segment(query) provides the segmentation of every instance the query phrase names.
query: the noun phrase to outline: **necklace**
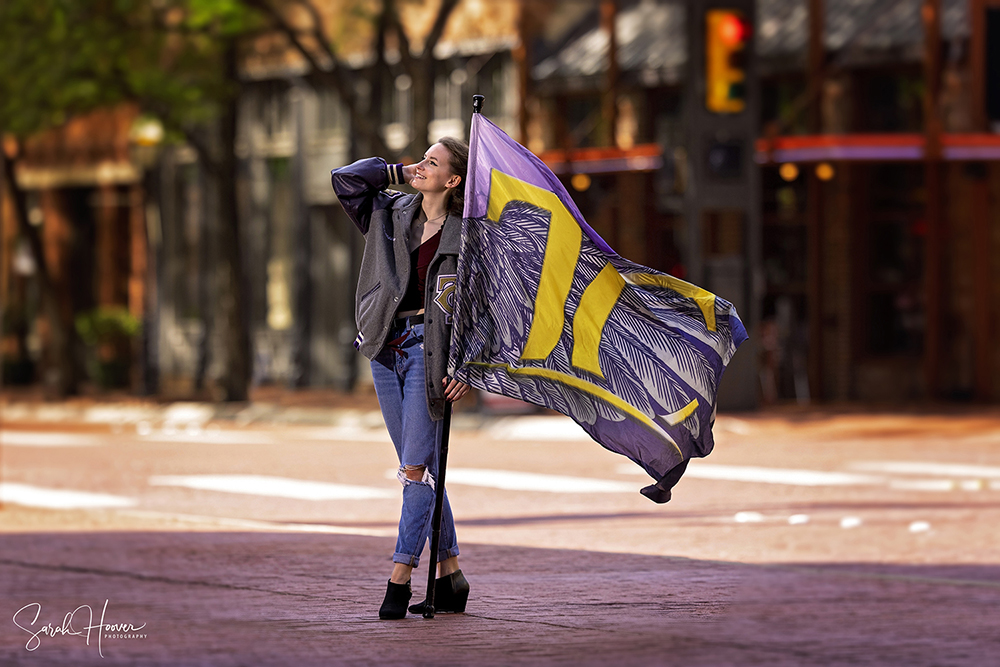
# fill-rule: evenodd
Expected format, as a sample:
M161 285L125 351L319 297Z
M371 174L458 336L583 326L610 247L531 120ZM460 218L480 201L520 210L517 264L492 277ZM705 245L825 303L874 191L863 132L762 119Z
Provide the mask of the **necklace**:
M426 228L432 223L443 219L447 214L447 210L445 213L432 219L426 219L422 222L416 221L411 239L409 244L411 253L425 240ZM439 229L435 234L439 233Z

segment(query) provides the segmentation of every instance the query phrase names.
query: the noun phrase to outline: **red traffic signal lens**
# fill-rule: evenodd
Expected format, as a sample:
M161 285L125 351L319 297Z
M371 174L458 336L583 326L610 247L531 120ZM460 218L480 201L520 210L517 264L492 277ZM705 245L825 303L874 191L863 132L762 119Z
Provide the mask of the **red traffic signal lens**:
M749 36L750 30L749 25L741 18L735 14L727 14L719 23L717 27L719 39L727 46L734 47L747 40Z

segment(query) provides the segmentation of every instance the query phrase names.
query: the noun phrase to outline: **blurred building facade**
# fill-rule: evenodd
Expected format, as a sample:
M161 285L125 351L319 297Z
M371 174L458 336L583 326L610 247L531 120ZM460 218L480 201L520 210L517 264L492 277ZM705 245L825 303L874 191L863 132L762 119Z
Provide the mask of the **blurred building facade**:
M240 167L239 192L255 384L275 383L296 386L331 386L345 391L367 381L368 367L355 351L354 291L364 240L343 212L330 186L330 170L361 157L349 114L332 85L318 86L305 80L309 66L285 42L262 39L249 50L242 71L245 93L240 104L237 150ZM160 392L177 395L195 393L220 372L212 310L217 297L211 262L218 244L212 213L213 192L192 151L183 148L167 150L158 170L163 234L159 335ZM516 124L517 102L512 48L517 42L517 6L508 4L501 12L467 2L456 9L435 52L433 67L434 112L425 136L426 145L445 135L467 137L471 95L479 91L489 96L494 121L510 129ZM377 75L367 42L344 59L360 75L356 93L381 109L373 115L384 120L381 130L389 150L402 151L410 144L409 127L414 104L411 78L391 68L401 57L389 47L386 58L390 68ZM317 3L332 31L337 23L338 2ZM372 76L386 76L382 90L392 91L380 100L372 99ZM419 33L433 14L402 15ZM420 156L404 155L400 159L409 163Z
M148 245L141 160L133 137L139 112L129 104L71 119L62 127L37 135L19 147L17 182L25 193L28 223L39 233L44 249L44 257L58 302L58 312L67 331L74 332L76 317L101 311L140 321L148 315L146 303ZM51 325L41 307L36 263L25 238L17 232L12 197L5 195L0 213L3 234L0 289L4 301L2 350L5 382L18 384L32 382L51 360L45 357ZM115 350L105 346L103 363L122 365L124 373L114 384L129 383L129 367L141 362L141 340L135 347ZM79 336L71 335L78 375L85 374L89 356L98 352L85 350Z
M739 306L751 328L755 387L760 403L838 401L901 403L924 399L995 401L1000 395L1000 360L991 340L997 328L999 268L992 259L1000 248L1000 170L996 119L989 116L996 72L1000 4L987 0L758 0L755 5L753 74L759 87L757 137L753 151L759 170L757 226L702 218L695 232L683 219L685 198L696 188L699 151L688 104L702 104L704 79L686 83L683 73L708 9L740 4L641 1L592 4L571 35L537 60L532 73L534 102L549 119L528 144L570 174L588 172L590 179L566 178L599 190L588 208L589 190L576 194L587 217L624 256L702 282ZM690 271L726 245L747 256L747 297L713 283L705 272ZM586 161L587 146L642 150L642 161ZM615 40L601 22L600 5L614 4L617 14ZM568 167L553 147L577 147L584 163ZM618 107L595 122L598 110L610 94ZM607 57L609 41L617 48L617 60Z
M763 255L762 396L767 400L846 400L904 402L923 398L996 401L998 358L990 339L996 330L999 267L993 262L1000 240L998 142L987 116L987 38L990 2L958 0L853 3L835 0L798 3L774 1L758 23L763 87L762 133L756 149L763 179Z
M739 376L761 403L855 400L901 402L927 398L998 400L1000 359L991 341L1000 311L1000 267L990 259L1000 250L1000 135L991 134L987 87L988 16L994 0L757 0L754 17L755 136L750 151L756 162L753 225L718 216L690 225L689 207L698 187L689 105L701 91L687 77L695 31L705 29L701 5L667 0L613 0L530 2L461 1L434 56L434 115L426 136L467 135L471 94L486 94L486 114L546 161L564 181L592 226L623 256L682 277L704 281L706 261L744 256L742 288L708 286L739 306L751 328L751 373ZM238 152L255 382L352 388L365 373L354 350L353 287L363 241L343 214L329 187L329 170L359 157L347 114L335 91L305 84L306 66L282 47L252 52L245 63ZM199 391L219 369L212 314L216 295L212 264L219 245L208 178L189 148L165 148L153 168L144 172L128 141L128 108L83 121L108 134L67 128L30 147L22 176L51 253L63 252L67 228L79 240L60 265L95 277L68 308L121 304L147 322L146 362L157 369L153 390L181 397ZM407 76L395 75L382 104L386 144L402 151L414 100ZM30 302L30 274L6 211L4 230L4 295ZM3 349L40 347L33 333L15 343L7 326ZM370 64L361 50L350 62L360 71ZM323 3L332 26L337 2Z

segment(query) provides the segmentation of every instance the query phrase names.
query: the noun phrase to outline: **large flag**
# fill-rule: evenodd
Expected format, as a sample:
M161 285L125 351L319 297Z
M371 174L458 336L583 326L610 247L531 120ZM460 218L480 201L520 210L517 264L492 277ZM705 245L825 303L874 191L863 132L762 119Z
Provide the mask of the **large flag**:
M733 305L697 286L621 258L591 229L556 176L536 157L478 112L472 119L463 237L452 304L454 321L449 364L450 375L477 388L553 409L572 417L595 441L641 465L658 484L641 491L655 501L664 503L690 458L705 456L712 450L717 388L725 367L747 335Z

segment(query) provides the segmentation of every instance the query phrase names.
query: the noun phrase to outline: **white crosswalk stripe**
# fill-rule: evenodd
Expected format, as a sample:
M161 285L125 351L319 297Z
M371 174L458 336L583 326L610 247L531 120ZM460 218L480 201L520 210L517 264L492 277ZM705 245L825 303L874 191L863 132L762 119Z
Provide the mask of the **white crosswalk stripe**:
M391 498L398 498L400 494L398 488L392 490L374 487L341 484L259 475L219 474L215 475L155 476L150 478L148 483L153 486L168 486L220 492L318 501L327 500L357 500Z
M103 445L107 443L108 437L91 434L77 434L57 432L31 431L15 431L5 430L0 433L0 445L7 446L34 447L82 447Z
M488 429L488 436L494 439L509 441L590 441L591 437L577 424L568 417L522 417L501 419Z
M968 464L898 461L862 461L853 463L851 467L858 470L896 474L904 474L948 476L971 478L983 478L1000 479L1000 467Z
M639 489L634 483L588 478L489 469L467 468L449 468L446 473L446 485L454 484L502 489L516 491L534 491L558 493L610 493L635 492Z
M179 428L174 427L139 434L141 441L146 442L190 443L201 443L225 445L283 445L291 440L301 443L343 442L392 442L385 429L371 429L360 427L338 427L299 429L285 433L276 433L263 431L233 430L190 428Z
M855 462L849 467L861 471L884 473L880 475L797 469L723 465L693 461L683 477L702 479L801 486L831 486L880 485L899 490L944 492L957 490L976 491L987 489L1000 489L1000 467L995 467L961 464L949 464L906 462ZM644 471L632 464L622 464L616 471L622 474L646 475ZM893 475L933 475L939 477L919 479L891 477Z
M812 470L723 465L691 462L683 477L729 481L751 482L803 486L834 486L879 484L885 482L884 478L876 476ZM646 475L645 471L632 464L624 464L618 467L618 473L628 474Z
M49 509L80 509L129 507L135 505L135 501L130 498L108 494L46 488L17 483L1 483L0 488L0 498L3 502L17 505Z

